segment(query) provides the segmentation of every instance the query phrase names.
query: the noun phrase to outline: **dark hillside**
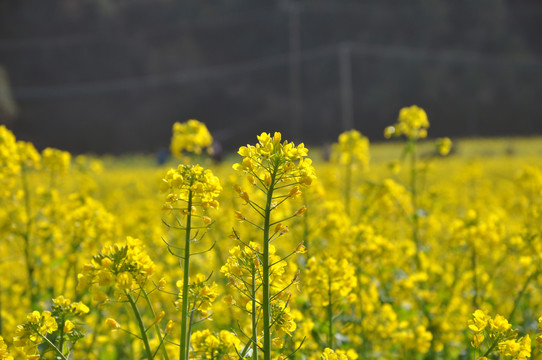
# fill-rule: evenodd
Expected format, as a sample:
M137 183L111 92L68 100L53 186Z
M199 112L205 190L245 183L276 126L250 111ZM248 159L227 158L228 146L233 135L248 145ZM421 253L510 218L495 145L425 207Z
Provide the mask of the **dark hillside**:
M20 138L34 141L38 147L53 146L76 152L120 153L125 152L150 152L168 144L173 122L196 118L207 123L212 132L228 149L249 142L256 132L282 130L288 138L300 138L309 143L333 141L342 129L353 125L374 140L380 140L383 127L393 122L400 107L415 103L427 109L432 126L432 136L511 135L542 133L541 105L542 83L542 1L468 0L415 0L317 1L264 3L247 0L194 2L135 0L49 0L45 1L0 0L0 62L8 72L13 94L19 111L11 126Z

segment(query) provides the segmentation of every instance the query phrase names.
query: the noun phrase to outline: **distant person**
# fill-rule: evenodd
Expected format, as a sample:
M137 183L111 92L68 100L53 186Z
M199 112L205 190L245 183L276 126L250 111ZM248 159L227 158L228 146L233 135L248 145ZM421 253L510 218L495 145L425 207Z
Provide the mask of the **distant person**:
M0 123L11 126L15 120L18 114L18 108L12 94L11 88L7 71L5 69L1 64L0 67Z
M224 151L223 153L223 148L221 144L221 143L216 140L214 140L211 146L212 151L211 152L211 156L214 161L221 162L223 159Z
M329 143L325 143L322 147L322 158L324 161L329 162L331 158L332 147L331 146Z
M162 165L165 164L169 157L169 149L163 147L159 149L156 154L156 160L158 165Z

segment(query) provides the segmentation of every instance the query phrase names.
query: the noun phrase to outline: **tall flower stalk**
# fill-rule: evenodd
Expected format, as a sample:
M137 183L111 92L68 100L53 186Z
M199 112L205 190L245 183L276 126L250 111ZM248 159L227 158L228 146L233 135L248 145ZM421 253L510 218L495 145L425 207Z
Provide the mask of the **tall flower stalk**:
M353 174L357 169L366 170L369 165L369 139L356 130L350 130L339 135L337 143L333 144L332 160L336 163L344 167L344 201L345 211L347 215L351 215L351 200L353 181Z
M353 303L356 299L352 292L358 287L355 267L345 259L338 259L325 253L320 257L311 257L308 261L304 279L306 279L306 286L310 291L311 305L317 309L326 309L328 330L327 334L328 340L326 346L333 348L336 328L333 325L336 314L336 310L341 310L345 307L346 303Z
M11 168L18 169L21 179L21 188L23 193L24 203L25 223L22 228L21 235L23 239L23 244L25 263L27 272L28 288L28 292L30 296L32 309L37 308L40 294L38 284L35 279L35 275L36 265L32 249L34 245L32 239L33 239L34 217L29 180L29 172L40 168L41 164L41 158L39 154L31 143L22 141L17 141L16 146L16 151L13 153L16 164Z
M409 107L405 107L400 110L397 122L392 126L385 127L384 134L386 138L405 136L406 140L406 145L402 155L403 159L408 157L409 169L409 184L411 209L411 213L407 214L411 229L411 234L412 240L415 246L415 252L414 263L416 271L423 272L427 270L425 264L423 264L422 259L426 250L422 239L420 235L421 229L421 225L420 221L422 217L427 216L426 210L421 205L420 196L423 183L421 177L420 164L418 150L418 141L427 137L427 130L430 124L425 110L415 105ZM420 297L417 301L421 310L429 323L428 328L434 329L434 316L430 311L428 301ZM444 157L449 153L451 146L451 141L447 138L436 140L437 153ZM433 337L427 358L431 359L435 357L435 340Z
M138 300L142 298L147 299L148 310L155 316L152 325L156 325L164 318L165 312L156 317L152 304L148 300L148 295L155 289L149 290L145 289L150 276L154 273L155 265L146 252L140 240L128 236L125 244L105 245L98 255L93 256L92 261L84 266L83 273L79 274L79 291L92 286L98 288L96 294L101 293L102 300L107 300L107 295L99 290L99 287L107 287L115 290L116 295L124 302L129 304L140 333L138 337L122 327L113 319L107 319L106 324L113 329L120 329L141 340L144 346L145 359L153 360L157 350L153 352L148 332L150 326L146 326L143 311L144 307L138 306ZM157 337L160 341L158 348L162 347L165 337L161 334L159 326L155 326Z
M168 193L164 209L169 211L173 218L169 221L163 220L167 226L184 232L184 240L180 247L169 242L166 243L171 254L180 258L183 275L180 304L181 316L181 329L179 359L183 360L188 359L190 344L191 323L193 318L192 314L195 309L190 309L190 273L191 243L201 239L201 230L207 228L212 222L210 218L203 215L202 209L218 207L218 201L214 199L219 195L222 189L218 178L214 176L211 170L207 170L198 165L179 165L177 169L170 169L163 180L163 190ZM179 254L175 249L181 250Z
M405 136L407 141L403 156L408 156L410 168L409 181L413 210L410 220L412 229L412 237L416 247L416 265L420 269L420 258L421 246L419 236L419 218L420 212L419 205L418 182L417 143L418 139L423 139L427 137L427 128L429 128L429 122L426 112L420 107L414 105L409 107L405 107L400 110L397 123L393 126L389 126L383 131L386 138Z
M248 221L262 232L262 251L256 250L258 265L261 269L261 311L263 326L263 345L262 350L264 360L271 360L272 327L276 329L279 334L283 329L288 333L288 328L281 329L277 324L288 324L291 320L291 316L285 321L278 321L278 319L284 320L285 315L289 315L289 309L286 302L280 300L285 294L285 289L281 289L273 293L271 286L273 271L273 266L277 266L283 259L276 261L271 261L275 248L269 244L288 230L281 223L305 212L304 206L293 214L281 219L273 216L275 210L288 199L301 195L300 186L309 186L315 177L311 159L306 158L308 152L303 143L297 146L286 141L281 142L281 134L277 132L272 136L267 133L262 133L258 138L258 142L255 146L249 145L241 147L238 152L243 158L241 162L234 165L234 169L246 173L249 181L255 188L263 193L265 199L263 203L252 200L247 192L243 191L240 187L236 188L240 196L261 219L253 222L239 213L238 218ZM258 351L257 339L252 339L253 345L253 351Z

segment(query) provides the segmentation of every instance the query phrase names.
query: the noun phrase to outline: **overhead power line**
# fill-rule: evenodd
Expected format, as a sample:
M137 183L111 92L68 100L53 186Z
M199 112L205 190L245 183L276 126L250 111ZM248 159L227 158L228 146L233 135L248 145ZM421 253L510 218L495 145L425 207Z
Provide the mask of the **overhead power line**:
M255 72L289 64L290 59L288 54L271 56L256 60L229 65L224 65L164 74L126 78L117 80L70 84L13 88L15 98L19 100L28 99L54 98L86 95L145 90L170 86L185 83ZM316 49L304 52L301 56L299 61L311 60L335 54L335 46Z
M492 63L497 64L535 66L542 66L542 58L532 56L525 54L513 54L508 53L494 54L464 50L446 49L434 49L389 45L379 45L355 43L349 43L354 53L365 55L376 55L380 57L397 58L416 61L435 60L442 62L453 63L467 63L471 64L475 63L484 64Z
M219 16L209 19L204 19L182 20L178 22L173 22L159 23L148 25L140 25L135 28L120 28L126 34L120 33L118 29L113 26L114 30L106 30L88 31L71 34L53 36L20 38L14 38L0 39L0 50L9 51L59 48L86 45L90 43L118 43L126 41L127 34L135 33L143 37L151 37L156 34L181 34L188 30L192 31L202 29L227 27L245 23L260 23L266 19L271 19L269 11L260 10ZM275 16L280 13L274 13Z
M290 54L280 54L259 59L228 65L223 65L163 74L133 77L113 80L41 86L16 87L13 89L14 97L18 100L58 98L78 96L84 96L131 91L139 91L167 87L197 81L209 80L224 77L251 73L287 65L292 61ZM529 66L542 67L542 59L518 54L491 54L476 52L453 50L437 50L398 46L364 44L348 42L309 50L302 51L296 61L302 62L315 60L337 55L347 43L353 54L375 56L379 58L400 59L414 61L437 61L447 63L472 64L497 64L519 66ZM360 61L352 62L352 66Z

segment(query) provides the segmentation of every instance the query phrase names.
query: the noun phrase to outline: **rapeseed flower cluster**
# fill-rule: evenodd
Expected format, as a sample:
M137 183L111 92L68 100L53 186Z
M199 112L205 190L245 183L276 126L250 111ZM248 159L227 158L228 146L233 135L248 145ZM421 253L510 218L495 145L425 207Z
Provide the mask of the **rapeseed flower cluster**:
M7 345L4 341L3 337L1 335L0 338L0 360L13 360L13 357L8 350Z
M99 254L95 255L92 259L91 263L86 264L83 268L83 272L79 275L79 286L82 289L95 284L101 287L105 287L112 286L121 291L128 290L136 290L142 287L146 284L147 280L153 273L155 269L155 265L146 252L144 246L140 240L131 237L127 237L125 245L116 244L104 246Z
M203 318L211 316L211 311L212 305L218 295L218 285L215 283L210 283L205 275L201 274L197 274L192 280L189 285L188 296L190 307L193 312L197 313ZM175 302L176 306L180 308L182 301L182 291L179 295L179 300ZM183 281L179 280L176 285L181 291L183 288Z
M164 209L174 209L179 201L187 202L191 196L193 205L200 205L204 208L212 207L217 208L219 204L216 199L222 190L219 179L213 175L211 170L205 169L198 165L179 165L177 169L170 169L166 174L162 182L162 190L168 193Z
M76 343L84 336L80 326L71 321L76 317L80 317L88 314L89 308L81 302L74 302L61 296L53 299L52 311L34 311L26 316L26 321L18 326L13 341L13 345L16 349L11 355L24 355L28 359L40 359L40 348L46 349L55 353L55 358L66 359L67 354L71 353ZM3 358L10 359L10 355L2 338L0 336L0 356L4 351Z
M354 360L358 359L358 355L353 351L351 350L347 351L339 350L333 350L329 348L326 348L322 354L321 357L322 360Z
M197 359L221 359L228 360L237 358L239 343L240 345L240 340L232 333L222 329L218 334L212 333L209 329L194 332L191 337L191 342L193 349L191 352L192 358Z
M9 175L14 176L19 175L23 167L28 168L39 168L41 165L41 157L32 143L21 141L17 141L12 132L7 129L4 125L0 125L0 157L1 169L4 176Z
M305 280L304 285L311 289L310 296L312 304L317 307L328 306L331 304L339 305L340 302L347 302L351 303L355 301L356 297L352 295L354 289L358 286L355 268L344 258L339 260L326 254L322 254L322 258L318 259L314 257L310 258L307 264L307 269L304 275Z
M52 315L50 311L44 311L40 313L39 311L34 311L26 316L26 321L22 324L17 326L16 335L13 339L13 344L15 347L24 349L25 354L34 356L39 354L37 346L47 340L46 336L53 333L59 328L55 318Z
M169 212L169 220L163 219L163 223L170 229L179 230L184 233L184 246L179 246L177 239L175 244L164 240L170 253L181 260L181 266L183 273L183 279L176 282L180 290L179 299L175 304L181 313L181 327L179 356L180 360L188 359L190 346L192 326L194 319L194 314L198 313L205 318L209 318L211 304L216 297L216 284L207 284L209 279L200 273L190 283L190 272L193 252L191 248L193 242L199 242L212 223L212 219L208 216L203 214L204 209L213 208L217 209L219 204L216 198L220 195L222 188L219 180L212 172L198 165L185 165L181 164L175 169L170 169L162 181L162 191L167 192L166 202L163 208ZM212 249L214 245L212 245L209 250L201 252L204 253ZM179 218L179 213L183 219Z
M449 154L451 150L452 146L452 142L450 138L446 137L442 138L437 138L436 143L437 153L441 155L441 156L445 156Z
M265 190L269 189L271 185L285 184L291 184L310 185L315 178L314 169L312 166L312 160L306 157L308 152L303 143L296 146L292 143L285 141L281 143L282 138L280 133L276 132L272 137L267 133L263 133L257 137L259 142L254 146L250 145L240 147L238 152L243 158L241 163L234 164L233 169L246 172L249 182L257 186L262 186Z
M202 153L203 149L208 148L208 151L212 151L210 147L213 142L213 138L205 125L197 120L192 119L184 123L176 122L173 126L173 135L171 141L170 150L173 155L179 159L183 159L183 152L194 153L198 155Z
M303 252L301 243L294 251L282 258L275 255L275 247L269 243L290 232L283 222L303 214L307 210L304 205L290 215L278 212L278 208L288 200L298 197L302 194L300 186L309 186L316 177L311 159L307 158L308 150L301 144L297 146L287 141L282 142L281 134L277 132L272 136L265 132L257 137L259 142L254 146L250 145L240 147L238 152L243 158L241 163L234 164L233 168L246 174L248 182L259 191L265 199L251 198L248 191L243 190L240 186L236 186L235 190L246 205L250 206L260 220L250 220L240 212L235 213L239 220L248 222L259 231L262 241L256 246L248 246L255 252L255 259L246 280L241 279L248 292L243 295L248 298L247 311L251 317L251 334L246 336L249 341L246 349L251 348L253 356L257 357L260 349L265 360L270 360L272 356L272 343L277 350L283 347L282 335L291 333L296 326L287 306L290 294L289 287L298 281L296 276L286 283L277 282L283 274L287 263L283 261L293 254ZM244 241L234 232L236 240ZM264 340L259 348L260 339ZM235 276L229 276L235 281ZM224 272L229 273L227 267Z
M510 357L514 360L525 360L531 356L531 340L529 335L517 339L518 330L512 330L512 326L507 319L500 315L497 315L493 318L488 315L478 308L473 314L472 320L469 320L469 329L473 331L474 335L471 343L474 348L480 351L484 348L484 352L481 358L486 358L496 350L501 357Z
M349 154L341 160L307 159L307 148L284 141L280 134L261 133L255 144L241 147L238 165L212 163L199 156L198 163L152 169L143 161L100 160L51 149L38 151L32 144L18 141L8 129L0 125L0 359L78 358L85 359L282 359L299 357L309 359L523 359L540 356L541 330L534 330L542 302L539 287L542 244L542 174L536 140L530 140L528 148L514 141L478 143L464 140L452 153L450 139L422 140L428 129L419 110L406 109L393 128L404 130L404 152L397 152L397 144L371 146L371 170L361 164L370 157L361 134L350 132L339 136L334 148ZM349 181L347 159L354 161Z
M367 170L369 165L369 139L356 130L350 130L339 135L338 142L332 145L332 150L331 159L336 163L344 166L344 206L347 214L350 215L350 200L352 196L352 188L358 184L353 183L353 178L357 178L354 173L357 168L361 168L361 170Z
M332 159L337 163L345 165L350 164L359 164L364 169L368 167L370 158L369 151L369 139L356 130L350 130L339 135L338 142L333 145L332 152Z
M423 139L427 137L427 130L429 127L429 122L425 110L413 104L412 106L403 108L400 110L397 123L395 125L387 127L384 131L384 134L386 138L405 136L408 139L412 140L419 139Z
M44 168L45 168L53 174L66 174L71 164L71 153L52 148L45 148L42 153L42 164Z

